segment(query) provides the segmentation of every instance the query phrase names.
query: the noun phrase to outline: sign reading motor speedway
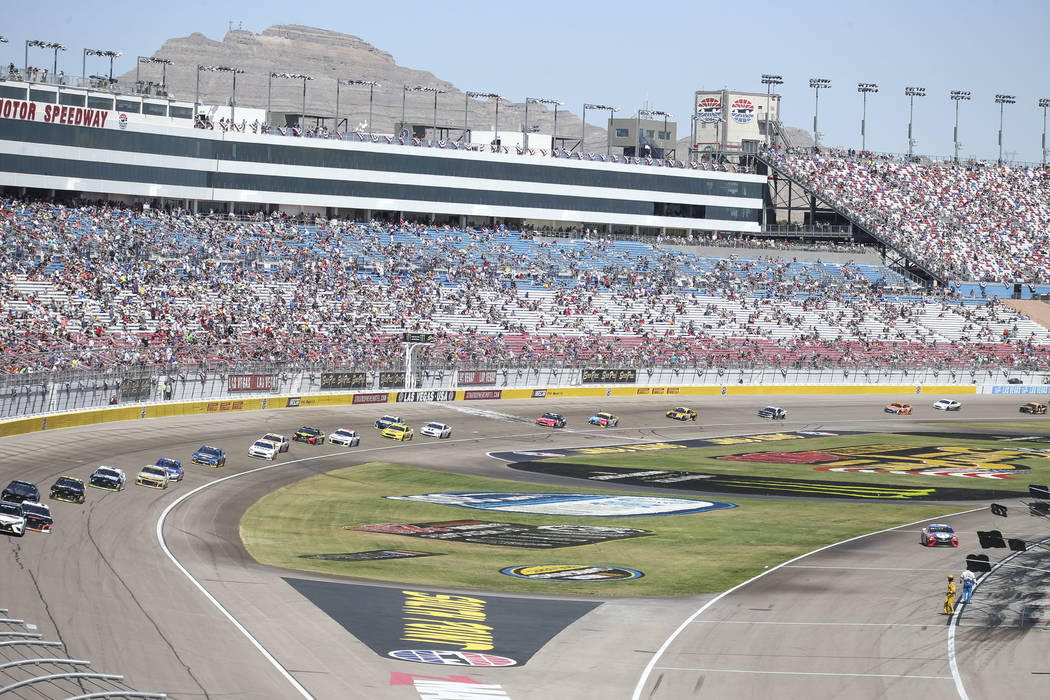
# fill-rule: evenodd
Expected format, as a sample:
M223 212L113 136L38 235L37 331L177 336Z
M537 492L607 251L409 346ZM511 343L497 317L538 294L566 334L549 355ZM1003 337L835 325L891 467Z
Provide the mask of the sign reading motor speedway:
M630 517L696 513L737 507L731 503L668 497L652 497L594 493L532 493L498 492L443 492L406 496L387 496L388 499L427 503L489 511L566 516Z

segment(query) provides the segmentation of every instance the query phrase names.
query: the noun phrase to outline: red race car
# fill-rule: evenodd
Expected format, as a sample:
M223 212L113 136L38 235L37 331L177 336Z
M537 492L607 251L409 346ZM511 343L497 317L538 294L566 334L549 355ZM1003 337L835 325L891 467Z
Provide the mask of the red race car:
M566 419L560 414L548 412L544 414L536 420L536 424L542 426L556 428L560 428L566 426Z

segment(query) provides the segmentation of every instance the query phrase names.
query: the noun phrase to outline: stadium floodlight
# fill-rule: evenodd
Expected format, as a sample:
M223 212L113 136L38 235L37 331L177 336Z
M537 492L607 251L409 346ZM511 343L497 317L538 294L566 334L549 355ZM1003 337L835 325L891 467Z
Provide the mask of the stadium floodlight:
M340 85L355 86L365 86L369 87L369 111L368 122L369 136L371 139L373 132L373 107L374 89L382 85L373 80L355 79L336 79L337 93L336 98L335 129L338 130L339 116Z
M909 109L908 138L908 153L911 157L913 153L913 147L916 143L913 137L913 132L912 128L913 122L913 107L914 97L924 97L926 94L925 87L905 87L905 95L909 97L910 104Z
M822 89L827 89L831 87L831 80L824 78L811 78L808 85L815 90L815 108L813 124L814 140L815 146L819 146L819 140L820 134L818 128L819 100L819 91Z
M405 96L409 91L416 92L429 92L434 94L434 103L433 122L434 138L437 139L437 99L439 94L443 94L447 91L439 88L428 86L417 85L413 86L403 86L402 128L404 127L405 113Z
M67 47L59 43L39 40L26 40L25 45L25 67L28 80L28 51L29 47L37 47L46 49L50 49L54 51L54 62L52 74L57 74L57 55L58 51L66 51Z
M220 66L204 65L198 64L197 69L195 103L195 112L200 102L199 97L199 91L200 75L201 71L218 72L227 72L233 74L233 86L231 98L231 121L233 120L234 114L235 95L236 83L236 74L245 72L241 69L225 66Z
M1047 108L1050 107L1050 99L1044 98L1039 98L1038 105L1043 111L1043 128L1041 144L1042 164L1045 168L1046 164L1046 156L1047 152L1046 143Z
M867 83L859 82L857 88L858 92L862 93L863 102L863 106L861 126L862 146L861 152L866 152L866 98L869 93L877 93L879 88L877 84L873 83Z
M525 112L524 135L523 144L526 149L528 148L528 135L529 131L528 124L528 104L535 104L554 105L554 135L552 138L552 144L556 143L557 121L557 108L565 103L558 100L547 98L539 98L527 97L525 103Z
M581 134L580 149L582 155L585 133L585 118L587 109L598 110L609 110L609 120L611 121L613 113L618 112L619 108L614 106L584 103L583 108L583 117L581 129ZM609 129L607 123L607 157L611 156L611 129Z
M784 82L782 76L771 74L761 74L761 82L767 86L767 90L765 136L765 145L770 145L770 109L771 87L774 85L780 85Z
M954 101L955 105L955 125L953 134L954 152L954 158L957 163L959 151L960 144L958 136L958 126L959 102L963 100L970 100L972 95L970 91L958 90L952 90L950 93L950 99Z
M106 50L83 48L82 65L82 78L86 79L86 57L89 55L107 57L110 59L110 68L108 78L111 83L113 79L113 62L114 58L122 56L122 52L110 50Z
M162 64L162 76L161 87L166 88L166 67L169 65L174 65L174 61L167 58L138 56L136 67L136 85L140 83L139 76L139 69L141 64Z
M303 87L301 114L299 124L300 129L305 128L305 115L306 89L307 81L313 80L313 77L305 74L278 72L270 72L268 82L268 95L266 120L269 121L270 114L272 87L272 79L275 78L295 80L303 80Z
M465 92L465 112L464 131L467 132L467 116L469 104L468 99L485 99L494 101L495 105L495 127L494 132L495 134L494 141L498 143L498 119L499 101L504 98L500 95L496 93L490 93L471 91Z
M997 94L995 96L995 103L1000 105L1000 122L998 136L998 143L999 151L998 162L1002 163L1003 129L1003 121L1004 105L1009 104L1013 104L1017 101L1015 95Z

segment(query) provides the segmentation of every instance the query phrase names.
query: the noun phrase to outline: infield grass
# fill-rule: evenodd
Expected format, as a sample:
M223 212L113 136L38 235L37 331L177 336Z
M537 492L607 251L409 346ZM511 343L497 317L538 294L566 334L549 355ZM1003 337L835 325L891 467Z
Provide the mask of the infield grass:
M249 553L261 563L280 567L380 581L495 591L594 596L677 596L720 592L777 564L817 548L866 533L964 510L958 506L753 499L730 496L717 499L737 504L738 508L689 514L648 517L571 517L492 512L384 498L443 491L592 492L585 481L577 488L559 488L499 479L464 476L386 463L375 463L341 469L299 481L268 495L249 508L241 522L241 537ZM538 525L571 524L640 528L654 532L651 536L549 550L461 543L414 537L347 530L343 527L387 523L415 523L465 519ZM627 567L644 572L643 579L611 582L554 582L519 579L498 573L507 566L544 564L598 565ZM344 562L300 558L304 555L359 552L384 549L403 549L440 554L436 556L391 560ZM913 532L901 532L900 537L919 546ZM624 490L617 493L653 496L653 492Z

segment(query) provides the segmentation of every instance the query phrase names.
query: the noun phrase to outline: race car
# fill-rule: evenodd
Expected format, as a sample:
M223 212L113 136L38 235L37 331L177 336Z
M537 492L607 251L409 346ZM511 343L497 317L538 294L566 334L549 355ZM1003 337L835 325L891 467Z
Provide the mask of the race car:
M440 439L450 438L452 433L452 428L446 424L435 422L430 422L422 426L420 433L425 436L436 437Z
M566 419L560 414L548 412L538 418L535 422L538 425L547 427L558 428L564 427L566 424Z
M900 402L893 402L884 407L884 412L899 415L910 415L912 412L912 406L908 404Z
M360 439L360 435L354 430L340 428L329 435L328 439L330 444L348 447L354 447L359 445Z
M326 437L325 433L318 428L310 426L303 426L293 434L292 440L297 441L304 442L311 445L317 445L324 444Z
M261 439L276 443L279 447L279 452L287 452L289 449L290 443L289 439L285 436L273 433L266 433Z
M118 468L106 466L99 466L92 474L89 478L88 485L92 487L104 489L112 491L122 491L126 485L126 476L123 470Z
M618 425L618 417L610 413L604 412L593 414L588 420L589 424L603 427L614 427Z
M697 420L697 413L695 410L685 407L676 407L666 412L666 417L677 420L684 421L693 421Z
M408 440L412 440L413 436L413 429L402 423L391 423L381 431L381 436L387 438L403 441Z
M385 415L375 421L374 428L382 430L392 424L403 424L404 422L402 418L398 416L389 415Z
M19 480L12 480L3 490L0 496L0 500L11 502L20 503L26 501L39 502L40 495L36 485L30 482Z
M947 546L958 547L958 538L951 526L946 524L931 524L922 528L920 536L920 543L925 546L931 547L938 546Z
M184 477L184 470L180 461L170 458L160 458L155 461L154 465L164 468L168 473L169 482L181 482Z
M1034 415L1042 415L1046 413L1047 409L1046 405L1036 402L1028 402L1020 407L1019 412Z
M248 456L266 459L272 461L278 456L280 448L279 444L266 439L258 439L248 448Z
M50 509L47 505L37 502L26 501L22 503L23 512L26 522L25 529L48 534L52 531L53 524L53 520Z
M786 419L787 413L785 409L773 406L767 406L758 410L757 415L759 417L767 418L773 420L781 420Z
M226 460L226 456L223 450L212 446L202 445L193 455L191 459L192 463L216 468L225 466Z
M24 537L26 526L26 519L24 513L22 504L19 502L0 500L0 532L5 532L13 535L17 537Z
M169 482L168 471L163 467L155 465L146 465L138 472L135 484L152 488L167 489Z
M961 408L961 404L957 400L945 399L940 399L934 403L932 407L937 410L950 411L959 411Z
M50 489L49 495L51 499L64 501L81 504L85 502L85 488L82 480L74 477L66 476L62 476L57 479Z

